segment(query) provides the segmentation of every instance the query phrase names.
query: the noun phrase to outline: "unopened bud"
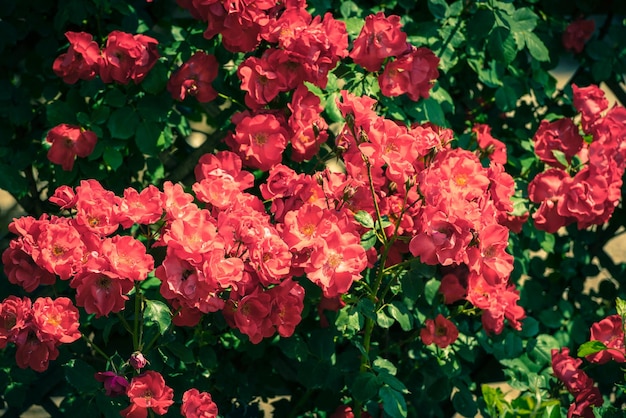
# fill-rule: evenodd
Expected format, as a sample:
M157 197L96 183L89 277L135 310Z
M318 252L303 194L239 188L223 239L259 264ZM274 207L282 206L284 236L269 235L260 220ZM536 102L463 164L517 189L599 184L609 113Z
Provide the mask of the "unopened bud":
M140 370L146 366L148 362L141 352L137 351L133 353L132 353L129 360L129 364L136 370Z

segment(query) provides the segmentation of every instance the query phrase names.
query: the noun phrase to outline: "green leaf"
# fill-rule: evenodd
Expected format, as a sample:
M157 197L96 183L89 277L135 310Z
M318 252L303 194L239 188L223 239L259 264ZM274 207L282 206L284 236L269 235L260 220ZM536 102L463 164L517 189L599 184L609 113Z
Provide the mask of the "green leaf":
M373 320L376 320L375 306L373 302L369 299L365 298L359 300L357 304L357 308L358 312L367 317Z
M164 90L168 81L167 68L165 64L158 60L141 83L142 88L147 92L153 94L157 94Z
M618 297L617 299L616 297L616 307L618 315L622 316L622 320L624 323L624 318L626 318L626 301Z
M554 235L553 234L545 233L541 239L540 241L540 245L542 249L548 253L553 253L556 241L556 239Z
M421 122L430 122L438 126L446 127L447 123L444 113L440 104L433 98L429 97L420 101L415 108L409 107L407 110L411 115L415 117Z
M388 328L392 326L394 322L394 319L386 315L383 310L379 310L376 314L377 314L377 324L382 328Z
M495 93L496 104L502 111L506 112L514 110L516 107L518 98L516 93L514 89L509 85L505 84L497 89Z
M526 47L528 48L529 52L533 58L539 61L545 62L550 61L549 51L541 39L532 32L524 33L524 38Z
M381 357L377 357L373 363L373 369L378 373L387 373L391 375L395 375L397 373L397 369L395 365L390 361Z
M538 17L530 8L525 7L518 9L513 13L514 29L516 31L532 32L535 28L537 24Z
M0 163L0 179L0 189L6 190L14 196L18 198L25 196L28 191L28 182L25 177L22 176L20 172L10 165Z
M56 101L46 106L46 113L47 119L50 125L57 125L63 123L67 123L72 124L76 122L76 113L67 102Z
M94 368L82 360L77 359L73 359L63 366L67 382L82 393L91 393L97 391L101 386L99 382L95 380L94 376L96 372Z
M377 238L375 233L373 229L371 229L364 233L362 237L361 238L361 243L362 247L366 250L368 250L373 247L376 243L377 242Z
M606 345L600 341L594 340L583 343L579 348L577 352L578 357L585 357L589 355L597 353L609 349Z
M352 16L357 16L359 15L361 10L357 4L352 1L343 1L341 4L340 8L340 12L343 18L346 19Z
M392 304L388 305L387 309L389 313L400 325L403 331L410 331L412 328L412 318L406 306L398 301L394 301Z
M195 358L194 354L192 350L181 343L177 341L174 341L167 344L166 347L169 351L183 363L190 364L195 362Z
M364 317L357 312L354 308L345 307L340 310L335 320L335 325L338 331L349 337L353 336L360 331L363 325L364 321Z
M506 64L511 63L515 58L517 54L517 45L509 29L502 27L496 27L491 33L487 42L487 48L491 56L498 61L502 61Z
M137 117L131 109L127 108L119 108L114 111L108 121L107 126L113 138L122 139L127 139L134 135L139 121Z
M374 221L371 215L367 212L363 210L359 210L354 216L356 221L360 223L363 226L370 229L374 227Z
M116 418L120 416L120 409L119 400L118 402L105 394L103 391L97 393L95 399L95 403L97 408L98 416L103 416L106 418Z
M103 158L106 164L107 164L111 167L114 172L122 165L123 161L123 157L121 153L117 149L113 148L106 148L103 154Z
M457 412L463 416L469 417L476 416L478 411L476 403L470 391L466 387L460 386L458 392L456 392L452 399L453 406Z
M404 384L399 379L392 375L385 372L381 372L378 377L381 381L389 386L393 389L399 392L406 394L410 393Z
M553 404L552 405L548 405L544 410L542 415L541 418L561 418L561 415L560 404L557 405Z
M495 23L495 19L494 15L492 11L487 9L479 9L469 20L467 24L467 31L469 37L478 41L484 39L491 31Z
M169 307L164 303L160 301L146 300L146 305L144 311L144 320L149 324L155 324L158 326L161 336L165 333L171 324L171 315Z
M426 283L424 291L424 295L428 304L433 306L436 297L437 297L440 285L440 281L434 278L432 278Z
M449 7L445 0L428 0L428 8L434 17L438 19L443 19L449 16Z
M105 123L108 119L110 115L110 108L107 106L99 106L94 109L94 110L91 115L91 123L96 124L100 124Z
M351 386L351 392L355 399L361 402L365 402L373 398L377 394L380 385L377 378L373 373L369 372L363 372L356 377L353 382Z
M113 88L107 92L104 96L104 102L112 107L123 107L127 101L127 97L117 88Z
M135 142L142 153L151 156L156 156L159 151L158 143L160 138L161 132L159 129L157 124L146 122L148 121L142 121L137 127L136 131Z
M379 395L382 401L383 407L384 412L392 418L401 418L407 416L407 409L406 402L402 394L388 386L383 386L379 391Z
M606 60L597 61L592 64L591 71L594 81L599 82L604 81L610 78L613 68L612 60L608 59Z

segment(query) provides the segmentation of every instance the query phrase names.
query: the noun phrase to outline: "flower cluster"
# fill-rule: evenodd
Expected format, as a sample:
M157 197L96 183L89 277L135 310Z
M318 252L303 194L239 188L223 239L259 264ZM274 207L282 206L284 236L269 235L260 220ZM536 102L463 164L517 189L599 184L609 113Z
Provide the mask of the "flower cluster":
M70 44L68 50L57 58L53 64L53 72L69 84L73 84L79 80L91 80L98 74L104 83L116 82L122 84L128 84L131 80L136 84L140 83L154 65L159 57L157 47L158 41L151 37L140 34L134 35L119 31L112 31L107 37L106 45L101 49L90 34L82 32L69 32L65 34Z
M597 86L579 87L574 85L574 106L581 116L582 134L572 119L565 118L552 121L542 121L534 137L536 155L550 167L536 176L529 184L528 191L530 200L540 205L532 216L537 228L552 233L564 226L574 223L581 229L605 223L611 216L621 197L622 176L626 167L626 148L623 143L626 138L626 109L620 106L616 106L603 113L608 107L608 102L603 93ZM584 134L588 140L583 139Z
M382 11L376 14L367 16L364 25L355 41L350 56L354 62L371 72L378 72L387 60L383 71L378 77L378 82L383 95L391 97L407 94L411 100L418 101L420 97L427 98L433 83L439 76L438 69L439 59L430 49L422 47L417 48L406 42L407 34L401 31L400 17L396 15L386 17Z
M591 418L596 417L591 406L601 406L603 402L601 394L598 388L594 385L594 381L580 368L583 360L574 358L569 355L569 349L565 347L560 350L554 348L551 353L552 359L552 366L554 374L565 386L569 393L575 397L574 401L570 406L567 417L570 418L576 417Z
M61 297L54 300L48 297L38 298L33 302L27 297L20 298L10 295L0 303L0 348L4 349L8 343L16 344L16 363L21 368L29 368L41 372L47 369L50 360L55 360L59 355L58 347L62 344L72 343L81 337L79 326L79 314L77 309L69 298Z
M162 415L166 414L170 406L174 404L174 392L172 388L167 386L164 378L161 373L153 370L148 370L136 375L129 381L123 375L112 371L98 372L94 375L95 380L103 383L106 395L112 397L127 396L131 404L120 412L121 416L128 418L144 418L152 414ZM211 394L193 388L184 392L182 398L181 415L186 418L215 418L219 415L217 405L213 402ZM130 364L137 370L132 363L134 358L141 353L134 353L127 364Z
M50 199L62 208L73 211L74 217L70 218L44 215L39 219L26 217L14 220L8 228L16 235L2 256L5 271L10 282L21 286L28 291L33 291L41 284L54 284L57 276L62 280L70 280L70 286L76 290L76 304L84 308L86 312L101 316L122 310L134 283L145 279L154 267L154 261L142 243L130 236L109 236L115 233L121 224L133 223L134 212L125 212L120 209L129 202L104 189L96 180L82 181L75 191L65 185L58 189ZM147 189L142 193L145 197L152 189ZM159 206L158 220L162 210ZM149 206L140 208L145 211Z

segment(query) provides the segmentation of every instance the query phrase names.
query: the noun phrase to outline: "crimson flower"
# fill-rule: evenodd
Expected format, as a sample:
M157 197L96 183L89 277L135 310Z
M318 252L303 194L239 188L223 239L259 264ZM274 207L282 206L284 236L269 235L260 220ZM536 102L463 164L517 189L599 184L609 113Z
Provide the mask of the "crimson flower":
M47 154L48 159L53 163L61 165L63 170L70 172L73 168L75 157L88 157L93 151L97 142L97 138L95 133L84 129L78 126L66 124L60 124L51 129L46 136L46 141L52 144Z
M190 96L194 96L199 102L204 103L212 101L217 97L217 93L211 84L218 74L218 64L216 58L212 55L207 54L199 50L175 72L173 73L168 82L167 89L175 100L181 101Z
M453 323L441 314L438 314L435 319L427 319L424 324L425 326L420 332L420 336L423 343L427 345L434 343L441 348L445 348L454 342L458 336L458 329Z

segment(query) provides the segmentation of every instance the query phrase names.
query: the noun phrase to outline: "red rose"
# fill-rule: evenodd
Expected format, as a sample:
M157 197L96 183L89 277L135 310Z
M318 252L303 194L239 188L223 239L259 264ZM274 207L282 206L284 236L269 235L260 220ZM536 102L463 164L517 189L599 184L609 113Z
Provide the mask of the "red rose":
M131 79L136 84L140 83L154 65L159 57L157 46L158 42L156 39L143 35L134 35L119 31L113 31L108 36L107 42L105 47L102 51L103 59L103 63L100 67L99 72L101 78L106 84L114 81L123 84L127 84Z
M424 324L425 326L420 332L420 336L423 343L427 345L434 343L441 348L444 348L455 342L458 336L458 329L451 321L445 318L442 314L438 314L435 319L427 319Z
M611 360L621 363L625 362L624 334L621 317L618 315L611 315L593 324L590 330L591 335L590 340L603 342L608 349L586 356L586 359L595 363L603 364Z
M592 20L577 20L569 24L562 36L562 42L565 49L570 50L576 53L580 53L584 49L585 43L589 40L595 29L595 22Z
M205 103L214 100L218 95L211 83L218 76L218 64L216 58L199 50L176 71L172 75L169 80L167 85L167 89L175 100L183 100L189 96L195 96L198 102Z
M540 159L546 163L554 167L565 168L555 157L554 151L559 151L564 153L567 161L571 161L572 157L580 151L583 145L583 138L579 133L577 127L571 119L567 118L563 118L550 122L544 119L541 123L534 136L534 140L535 152Z
M67 52L57 57L53 63L53 70L56 75L62 78L65 83L72 84L76 83L79 79L84 80L89 80L94 78L101 60L100 49L97 43L93 39L92 35L84 32L70 32L65 33L66 38L70 41L70 45Z
M127 394L131 401L131 405L120 412L123 417L132 417L147 416L147 410L150 409L155 413L159 415L164 415L173 403L173 389L165 385L164 377L159 373L154 371L147 371L142 374L133 378L127 390Z
M48 133L46 137L47 142L51 143L52 145L47 154L48 159L55 164L60 164L65 171L71 171L74 164L75 157L88 157L93 151L97 142L97 138L95 133L91 131L85 130L81 127L67 124L60 124L51 129Z
M395 15L386 17L383 12L379 12L375 15L370 15L366 17L364 25L358 37L354 42L354 46L350 56L355 62L370 72L378 71L386 58L396 56L402 54L407 48L406 37L406 33L401 31L401 26L400 17Z

